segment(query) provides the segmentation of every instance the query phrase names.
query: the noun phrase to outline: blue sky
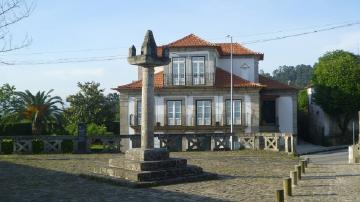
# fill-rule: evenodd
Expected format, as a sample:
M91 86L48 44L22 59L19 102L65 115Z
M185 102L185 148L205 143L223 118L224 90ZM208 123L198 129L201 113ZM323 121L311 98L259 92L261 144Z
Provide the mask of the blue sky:
M35 0L36 6L31 16L15 26L10 30L15 41L21 41L27 33L32 39L32 44L27 48L14 52L1 55L1 59L5 61L22 62L27 65L0 66L0 84L9 83L16 86L18 90L28 89L32 91L55 89L54 94L64 97L77 91L76 82L93 81L100 82L102 87L108 92L112 92L110 88L136 80L136 68L127 64L125 57L128 53L128 49L133 43L137 46L141 45L146 29L152 29L158 45L165 44L193 33L207 40L215 42L223 42L229 40L224 37L228 34L235 35L234 41L243 42L280 36L317 29L329 24L335 25L345 22L360 21L360 1L324 0L279 0L275 1L261 0L243 1L221 0L182 0L162 1L158 0L144 1L134 0L124 1L109 0L105 1L85 0ZM357 53L360 41L360 25L346 28L282 40L246 45L250 49L264 53L265 57L259 67L266 72L271 72L280 65L314 64L319 56L330 50L341 49ZM74 58L76 59L95 58L121 58L116 60L78 63L30 65L35 63Z

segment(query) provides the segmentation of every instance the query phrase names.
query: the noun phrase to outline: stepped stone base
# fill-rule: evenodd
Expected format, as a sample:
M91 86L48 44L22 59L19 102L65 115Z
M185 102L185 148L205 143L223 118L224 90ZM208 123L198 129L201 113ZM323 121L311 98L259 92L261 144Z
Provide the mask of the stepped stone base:
M197 181L215 179L218 175L203 172L202 167L187 165L187 159L173 158L169 158L169 152L165 149L145 149L137 148L126 151L125 160L115 158L109 160L109 165L104 167L95 167L92 174L87 177L99 179L103 177L103 181L113 181L115 184L128 185L135 187L142 187L176 183Z

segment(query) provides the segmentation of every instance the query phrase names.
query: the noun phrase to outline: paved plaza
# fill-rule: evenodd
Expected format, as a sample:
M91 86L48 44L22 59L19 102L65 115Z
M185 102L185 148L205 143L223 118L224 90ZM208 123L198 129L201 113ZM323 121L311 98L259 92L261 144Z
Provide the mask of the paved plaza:
M282 178L289 176L289 171L294 169L297 159L286 154L273 152L243 150L230 152L178 152L170 153L172 157L188 158L190 164L202 166L205 171L217 173L221 177L217 180L164 186L140 189L134 189L116 186L86 179L79 177L78 174L88 172L94 165L107 164L107 159L120 155L110 154L100 154L78 155L67 154L63 155L7 155L0 156L0 181L3 185L0 190L1 200L6 201L131 201L250 201L274 201L274 195L275 189L282 188ZM360 165L347 165L347 150L341 150L309 155L311 162L298 186L294 188L294 195L288 201L360 201Z
M1 186L0 193L2 200L7 201L133 201L231 201L274 201L274 190L282 187L282 178L287 176L298 160L286 154L273 152L243 150L231 152L191 152L171 153L172 157L188 158L189 164L202 166L205 171L217 173L221 177L217 180L164 186L142 189L134 189L107 184L78 177L78 174L86 172L94 165L106 163L108 159L115 155L105 154L75 155L22 155L0 156L0 182L6 182L6 186Z

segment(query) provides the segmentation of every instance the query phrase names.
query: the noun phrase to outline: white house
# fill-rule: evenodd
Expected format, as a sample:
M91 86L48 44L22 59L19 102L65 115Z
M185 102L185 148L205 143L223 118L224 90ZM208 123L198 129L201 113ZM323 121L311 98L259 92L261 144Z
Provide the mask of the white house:
M161 55L164 47L169 47L171 61L169 65L157 68L154 78L155 92L155 112L156 116L155 133L164 133L168 134L177 133L219 133L230 132L230 61L231 43L212 43L204 40L192 34L168 44L158 47L158 55ZM234 134L251 133L262 131L297 133L297 89L262 76L258 74L259 62L263 60L264 55L248 49L237 43L233 43L233 116ZM140 133L141 113L141 74L138 74L138 80L134 82L114 88L120 93L120 135L135 134ZM141 72L141 66L137 70Z

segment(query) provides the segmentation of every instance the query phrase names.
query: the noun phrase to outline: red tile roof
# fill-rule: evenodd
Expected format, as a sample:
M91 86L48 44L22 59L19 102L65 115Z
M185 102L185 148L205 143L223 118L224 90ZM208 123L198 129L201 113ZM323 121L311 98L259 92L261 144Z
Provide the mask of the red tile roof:
M259 83L260 83L266 86L265 89L270 90L298 90L298 88L288 85L272 79L261 75L259 75Z
M231 74L228 72L220 68L216 68L215 85L215 87L220 88L230 87ZM245 87L253 87L257 88L266 87L258 83L251 82L240 77L235 75L233 75L233 87L240 87L238 88Z
M299 90L295 87L293 87L271 79L265 76L259 75L259 83L250 82L238 76L233 75L233 82L235 88L262 88L266 90ZM220 68L216 68L215 83L214 88L226 88L230 87L229 83L230 79L230 73ZM120 86L114 89L120 91L122 90L141 89L142 85L142 80L138 80L131 83ZM163 71L154 74L154 85L155 89L160 89L164 87L163 83L164 79Z
M135 89L141 89L142 87L142 80L136 80L138 81L134 81L131 83L120 86L119 86L113 90ZM163 86L163 71L159 72L154 75L154 88L162 88Z
M190 34L180 39L166 45L166 46L175 48L176 47L211 47L216 45L214 44L209 42L193 34Z
M233 43L233 55L237 56L238 55L259 55L261 60L263 59L263 54L261 53L255 52L247 48L246 48L238 43ZM231 43L216 43L217 47L218 45L220 49L220 55L226 56L224 55L230 55L231 53Z
M230 79L230 73L220 68L217 68L216 71L215 79L215 83L214 87L217 88L226 88L230 87L229 83ZM265 87L265 86L258 83L251 82L241 78L235 75L233 75L233 79L234 87L237 88L244 88L249 87L260 88ZM142 85L142 80L138 80L131 83L120 86L119 86L113 90L121 91L119 90L141 89ZM164 79L163 71L159 72L154 75L154 85L155 89L159 89L164 87L163 83Z
M184 37L180 39L163 46L159 46L157 52L157 53L160 57L162 53L162 49L165 47L174 48L196 48L204 47L202 48L211 47L216 48L221 56L229 56L231 51L231 43L212 43L205 40L193 34ZM233 54L234 56L247 55L254 55L259 56L262 61L264 55L261 53L255 52L247 48L246 48L238 43L233 43Z

